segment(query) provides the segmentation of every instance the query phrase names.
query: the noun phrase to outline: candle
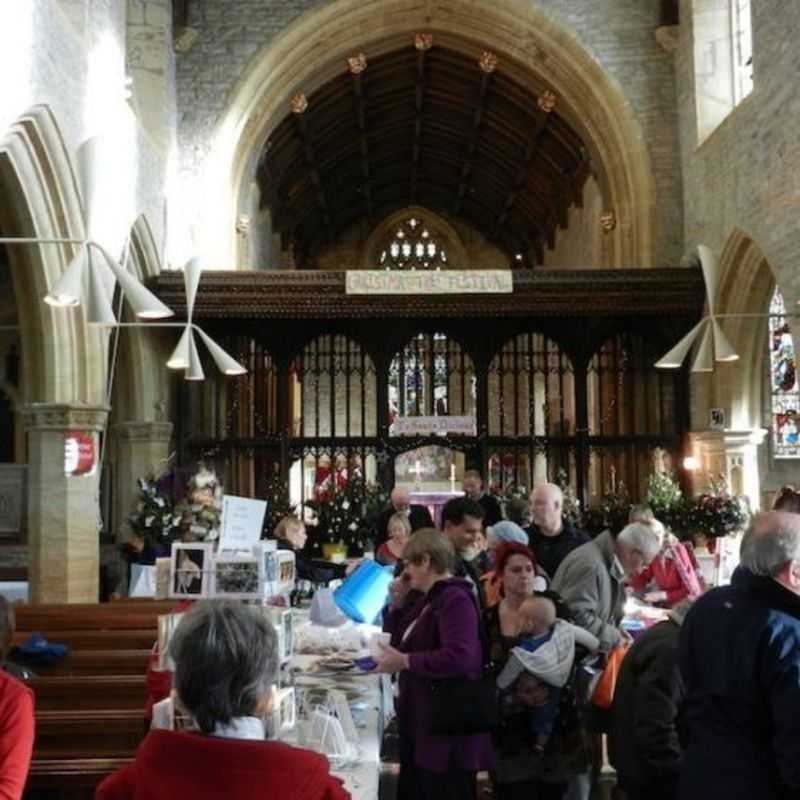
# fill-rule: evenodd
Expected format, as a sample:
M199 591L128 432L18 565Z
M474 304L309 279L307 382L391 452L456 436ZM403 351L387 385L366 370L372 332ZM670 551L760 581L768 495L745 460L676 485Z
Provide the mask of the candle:
M455 467L454 463L451 463L450 472L450 478L451 482L456 480L455 479L456 475L455 474Z
M611 483L611 492L615 494L616 488L616 468L612 465L610 469Z

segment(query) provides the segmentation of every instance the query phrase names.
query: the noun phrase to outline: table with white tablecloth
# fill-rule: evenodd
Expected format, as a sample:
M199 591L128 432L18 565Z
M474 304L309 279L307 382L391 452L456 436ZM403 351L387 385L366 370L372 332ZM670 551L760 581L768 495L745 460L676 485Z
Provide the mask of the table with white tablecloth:
M290 665L299 707L305 706L304 699L312 694L320 699L328 689L337 689L347 696L353 718L359 738L357 758L343 766L334 765L332 772L342 779L354 800L377 800L381 765L380 754L384 728L392 711L391 683L388 676L371 674L355 671L318 673L305 671L320 657L312 655L296 655ZM297 739L298 732L296 728L288 737L281 737L290 743L299 743Z

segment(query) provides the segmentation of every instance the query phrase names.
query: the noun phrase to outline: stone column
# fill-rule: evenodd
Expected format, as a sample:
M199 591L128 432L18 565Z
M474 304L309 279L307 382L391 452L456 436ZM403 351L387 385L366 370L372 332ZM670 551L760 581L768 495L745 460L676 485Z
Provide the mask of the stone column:
M98 434L104 429L109 411L108 407L76 405L33 404L23 409L27 438L29 472L28 495L28 529L30 598L33 603L97 602L99 582L99 472L85 476L65 476L65 432L76 431Z
M152 472L158 475L161 471L168 456L173 427L171 422L146 422L130 421L116 425L113 429L116 445L114 492L114 535L117 542L125 541L128 531L126 522L134 507L138 493L137 479Z
M760 506L760 484L758 464L758 448L764 440L767 430L758 428L753 430L737 431L699 431L690 433L690 441L692 452L700 463L700 468L693 478L693 490L696 494L705 488L704 478L708 475L724 475L732 494L748 497L753 511L758 510Z

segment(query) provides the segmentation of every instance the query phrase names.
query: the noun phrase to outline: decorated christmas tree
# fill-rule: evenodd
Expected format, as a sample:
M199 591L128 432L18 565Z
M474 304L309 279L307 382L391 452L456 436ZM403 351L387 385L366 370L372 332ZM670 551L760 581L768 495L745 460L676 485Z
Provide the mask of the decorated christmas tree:
M263 537L268 538L274 537L274 532L281 519L288 515L295 514L297 508L290 503L288 482L281 477L279 464L275 464L273 472L266 481L264 489L264 498L268 504L265 515Z

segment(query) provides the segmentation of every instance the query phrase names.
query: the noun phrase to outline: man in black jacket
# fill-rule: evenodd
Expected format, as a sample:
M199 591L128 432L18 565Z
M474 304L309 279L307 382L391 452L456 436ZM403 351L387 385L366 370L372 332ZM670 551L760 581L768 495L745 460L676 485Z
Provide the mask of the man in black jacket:
M412 532L424 528L431 528L436 527L426 506L410 503L410 495L407 489L402 487L395 487L390 494L390 505L378 515L375 525L375 550L388 539L388 522L395 513L402 513L407 515Z
M783 512L771 512L758 515L741 543L741 567L734 573L731 585L712 589L695 602L682 627L677 658L687 695L681 713L681 733L687 736L677 795L678 800L781 800L800 797L800 568L800 515Z
M537 565L543 568L552 581L559 566L570 551L591 540L588 534L574 527L563 519L563 493L556 484L545 483L534 488L530 496L530 505L533 522L527 531L531 548L536 558Z
M617 773L618 786L625 790L628 800L674 800L682 755L676 724L679 707L684 695L684 688L677 665L677 655L680 627L690 604L686 601L671 611L669 619L654 626L640 636L623 659L616 685L610 718L609 741L609 758Z
M480 579L477 571L471 562L475 554L475 545L482 528L483 509L478 503L467 497L456 497L444 504L442 511L442 532L450 541L456 553L456 566L454 571L455 577L465 577L472 583L481 608L485 606Z
M503 519L502 510L498 499L483 490L483 480L478 470L467 470L464 474L462 486L466 497L480 505L483 511L482 524L483 530L492 526Z

